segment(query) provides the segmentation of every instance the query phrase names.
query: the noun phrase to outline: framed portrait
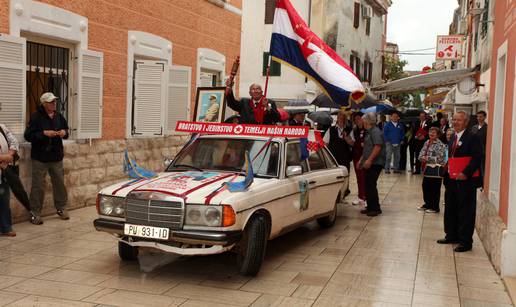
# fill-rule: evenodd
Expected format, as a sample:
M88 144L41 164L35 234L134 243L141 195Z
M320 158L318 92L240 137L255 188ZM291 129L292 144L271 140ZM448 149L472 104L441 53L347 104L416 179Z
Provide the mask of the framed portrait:
M205 122L222 122L224 119L224 113L226 105L225 96L225 87L198 87L197 91L194 115L194 121Z

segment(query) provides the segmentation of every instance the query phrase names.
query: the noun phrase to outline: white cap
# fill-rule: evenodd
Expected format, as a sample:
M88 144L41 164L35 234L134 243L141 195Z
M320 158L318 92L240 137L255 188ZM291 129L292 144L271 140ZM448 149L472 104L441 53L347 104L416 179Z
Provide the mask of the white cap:
M47 92L43 94L42 94L40 98L40 102L41 104L51 102L58 98L51 92Z

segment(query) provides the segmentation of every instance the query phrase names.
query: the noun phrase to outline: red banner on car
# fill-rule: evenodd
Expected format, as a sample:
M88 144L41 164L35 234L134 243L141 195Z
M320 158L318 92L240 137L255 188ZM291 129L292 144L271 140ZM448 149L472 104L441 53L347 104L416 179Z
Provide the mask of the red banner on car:
M297 137L304 138L308 136L309 127L305 126L285 126L263 125L214 123L194 122L186 121L179 121L176 125L176 132L183 132L193 133L214 134L236 135L251 136L285 137Z

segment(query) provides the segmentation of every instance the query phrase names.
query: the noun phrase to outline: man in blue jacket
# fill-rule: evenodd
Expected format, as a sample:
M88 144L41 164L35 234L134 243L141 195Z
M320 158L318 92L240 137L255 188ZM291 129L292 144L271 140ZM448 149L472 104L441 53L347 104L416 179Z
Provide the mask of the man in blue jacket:
M404 125L399 122L399 114L396 112L391 115L391 120L385 124L383 131L386 145L386 155L385 172L390 174L391 170L391 160L394 155L392 166L395 173L400 173L400 149L403 142L404 137L405 133Z

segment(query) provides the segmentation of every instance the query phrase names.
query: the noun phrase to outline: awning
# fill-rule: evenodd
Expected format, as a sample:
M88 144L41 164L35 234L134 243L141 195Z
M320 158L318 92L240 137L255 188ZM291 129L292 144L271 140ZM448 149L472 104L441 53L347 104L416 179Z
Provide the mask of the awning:
M370 89L376 93L386 93L407 92L411 92L417 90L428 89L456 84L457 83L466 77L474 75L476 72L476 68L469 68L465 69L461 69L440 71L422 74L417 75L397 80L376 86Z
M447 94L448 94L448 91L444 91L436 94L431 94L426 96L423 102L426 105L437 104L441 104L444 100L445 99Z

